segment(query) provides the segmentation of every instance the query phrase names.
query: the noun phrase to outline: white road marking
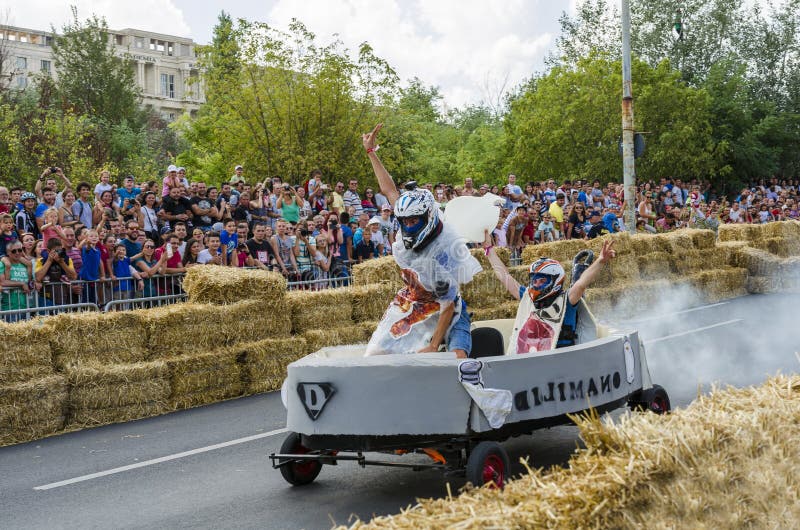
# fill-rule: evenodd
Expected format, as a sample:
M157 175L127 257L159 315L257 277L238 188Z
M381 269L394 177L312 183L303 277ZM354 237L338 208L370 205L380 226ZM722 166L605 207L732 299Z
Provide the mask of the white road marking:
M736 319L727 321L686 331L665 336L654 339L644 341L644 344L647 345L683 336L714 328L741 322L744 320L742 319Z
M241 438L208 446L132 464L65 480L35 487L32 489L40 491L47 490L82 482L106 476L124 472L182 458L252 441L288 432L287 428L283 428L267 432Z
M677 315L699 311L703 310L728 304L729 302L726 301L692 308L680 311L655 316L641 319L632 320L626 321L629 323L640 323L652 321L660 320Z

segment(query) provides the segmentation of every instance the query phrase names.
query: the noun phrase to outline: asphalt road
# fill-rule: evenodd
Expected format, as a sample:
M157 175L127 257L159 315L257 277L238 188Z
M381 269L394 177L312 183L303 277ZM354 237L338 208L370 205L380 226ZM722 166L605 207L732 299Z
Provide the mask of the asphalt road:
M463 479L447 478L434 471L415 472L403 469L377 468L362 469L351 463L325 467L316 482L304 488L290 488L270 466L266 455L278 449L284 437L285 413L276 392L174 413L160 417L83 431L0 449L0 528L222 528L317 529L348 522L352 513L366 519L375 514L396 513L419 497L446 496L448 480L454 493L463 483ZM800 299L789 295L750 296L675 314L665 305L661 314L645 313L634 324L645 341L652 379L667 388L674 406L685 406L714 381L738 386L761 383L768 374L798 372L793 316ZM506 442L512 462L528 454L534 466L563 465L579 443L575 427L559 427Z

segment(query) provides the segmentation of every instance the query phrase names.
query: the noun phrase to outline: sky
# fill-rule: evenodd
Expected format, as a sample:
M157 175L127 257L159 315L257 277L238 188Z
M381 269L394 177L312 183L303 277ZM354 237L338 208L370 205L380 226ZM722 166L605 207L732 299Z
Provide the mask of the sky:
M46 30L53 24L58 30L71 17L69 5L77 5L80 20L95 14L104 17L111 29L133 28L193 38L198 43L209 43L219 12L223 9L234 17L263 22L285 30L292 18L300 19L325 44L337 35L351 51L356 51L360 43L368 41L377 54L394 67L402 80L418 77L426 84L439 87L446 106L455 107L482 102L496 103L503 90L509 90L544 67L543 59L552 48L559 33L558 19L562 11L573 12L575 0L508 0L501 2L477 0L229 0L223 3L185 0L0 0L0 12L10 25Z
M94 14L104 17L111 29L133 28L191 38L200 43L209 43L219 13L223 9L233 17L263 22L284 30L293 18L297 18L316 34L321 43L327 43L337 35L353 53L363 41L369 42L377 54L393 66L403 82L418 76L425 84L439 87L446 107L456 107L483 102L496 105L504 91L512 89L534 73L544 70L544 59L554 48L560 29L558 19L562 12L573 13L579 0L230 0L221 3L186 0L0 0L0 15L8 24L33 29L60 28L70 17L70 5L77 6L79 18L83 20ZM763 3L768 0L749 0Z

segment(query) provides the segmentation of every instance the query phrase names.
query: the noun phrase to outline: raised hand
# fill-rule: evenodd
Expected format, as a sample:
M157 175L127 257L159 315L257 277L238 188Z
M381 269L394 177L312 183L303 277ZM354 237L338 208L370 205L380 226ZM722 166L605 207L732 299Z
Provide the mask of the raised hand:
M616 256L616 251L612 249L615 240L608 239L603 242L603 246L600 253L599 261L605 263Z
M380 131L384 124L378 123L370 133L366 133L362 135L362 143L365 149L365 150L374 149L376 142L377 133Z

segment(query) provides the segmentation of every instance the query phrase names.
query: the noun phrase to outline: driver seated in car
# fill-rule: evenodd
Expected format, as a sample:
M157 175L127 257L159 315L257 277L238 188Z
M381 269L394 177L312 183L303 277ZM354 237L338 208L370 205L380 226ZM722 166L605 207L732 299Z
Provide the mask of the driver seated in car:
M565 271L560 262L549 258L540 258L529 267L529 281L527 286L522 285L514 278L494 251L490 234L487 230L484 245L484 250L496 276L514 298L520 301L514 327L506 353L511 354L550 350L554 348L569 346L576 344L577 314L577 306L587 288L591 285L604 265L616 255L611 239L604 241L602 249L597 260L592 263L568 289L564 290Z

